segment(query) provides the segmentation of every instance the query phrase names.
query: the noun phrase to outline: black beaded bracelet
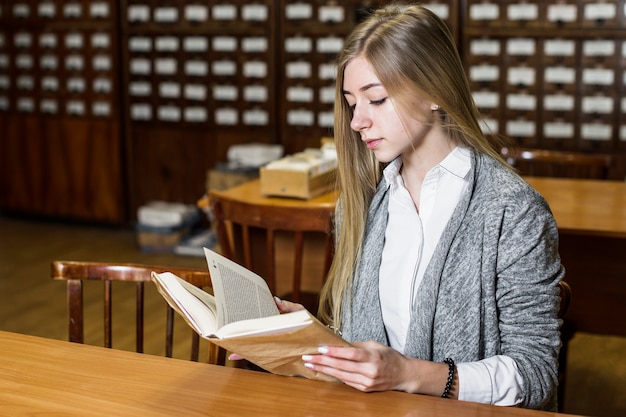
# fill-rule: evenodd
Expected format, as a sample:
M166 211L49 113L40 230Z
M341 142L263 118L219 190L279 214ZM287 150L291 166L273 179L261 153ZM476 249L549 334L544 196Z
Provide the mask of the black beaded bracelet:
M443 398L448 398L452 385L454 377L455 369L455 364L452 358L446 358L443 362L447 364L449 368L448 372L448 376L444 390L442 395L440 396Z

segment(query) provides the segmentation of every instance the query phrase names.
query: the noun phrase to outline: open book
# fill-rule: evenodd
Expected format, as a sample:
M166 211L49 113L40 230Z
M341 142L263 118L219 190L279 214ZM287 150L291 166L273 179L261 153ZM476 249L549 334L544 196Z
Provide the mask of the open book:
M302 354L316 354L318 346L325 345L340 346L350 346L348 343L321 323L306 310L280 314L265 280L256 274L211 250L204 248L212 283L214 296L168 272L160 273L152 272L152 278L161 294L172 308L180 314L195 332L204 338L227 350L238 354L260 367L275 374L295 376L302 376L313 379L334 380L330 377L303 367Z

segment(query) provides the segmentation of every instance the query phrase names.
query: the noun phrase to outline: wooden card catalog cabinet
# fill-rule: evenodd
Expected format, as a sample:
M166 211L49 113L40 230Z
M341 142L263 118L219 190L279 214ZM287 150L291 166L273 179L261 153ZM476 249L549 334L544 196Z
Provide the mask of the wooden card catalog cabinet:
M280 130L283 144L287 153L295 153L307 147L319 147L319 137L332 135L334 120L333 110L335 97L336 61L337 55L342 49L345 38L356 24L366 16L370 9L387 4L383 1L366 2L354 0L345 1L323 0L283 0L280 12L280 22L278 79L282 82L279 99L280 111ZM453 33L457 35L458 7L456 1L447 0L421 2L448 22Z
M625 70L626 32L626 1L585 0L577 1L554 0L467 0L465 4L467 20L464 30L464 60L475 100L482 114L485 131L514 137L522 146L605 152L610 152L625 148L624 99L626 80Z
M112 223L123 222L121 163L121 142L119 118L114 109L118 108L117 49L114 0L69 1L47 0L17 0L13 2L3 2L0 18L0 122L3 128L0 176L4 192L0 199L0 208L40 215Z
M230 144L255 141L277 143L275 28L276 2L269 0L258 1L228 0L220 1L128 0L123 2L122 16L125 35L122 40L126 64L123 70L128 81L126 96L130 153L129 171L133 173L131 187L131 211L151 200L160 199L193 203L205 192L205 179L208 169L226 158L226 152Z

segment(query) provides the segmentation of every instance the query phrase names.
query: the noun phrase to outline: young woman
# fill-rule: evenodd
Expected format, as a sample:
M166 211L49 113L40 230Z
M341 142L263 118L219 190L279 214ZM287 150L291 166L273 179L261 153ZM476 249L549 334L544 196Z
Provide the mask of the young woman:
M556 410L557 360L560 345L558 312L559 298L558 283L564 276L558 252L557 226L544 199L507 166L482 133L466 77L452 37L440 18L421 6L391 6L375 12L349 35L338 63L335 134L339 163L338 173L341 196L337 209L336 254L320 302L321 319L340 331L345 339L354 343L354 348L322 347L319 355L304 355L305 366L326 373L362 391L399 390L493 404ZM302 307L285 301L277 303L284 313Z

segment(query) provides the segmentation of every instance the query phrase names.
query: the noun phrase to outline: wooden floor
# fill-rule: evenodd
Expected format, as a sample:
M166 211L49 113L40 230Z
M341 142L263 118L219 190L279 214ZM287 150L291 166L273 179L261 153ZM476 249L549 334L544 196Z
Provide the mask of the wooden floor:
M0 215L0 330L10 331L58 339L67 339L67 331L64 283L50 280L49 264L53 260L92 260L206 267L204 259L166 254L143 253L138 249L133 230L109 228L20 219ZM571 341L568 368L566 413L604 417L626 416L626 338L579 334ZM146 343L146 353L162 355L164 335L160 329L165 317L163 300L152 290L147 296L149 326ZM86 327L86 343L101 344L101 307L98 301L100 288L89 288L84 291L88 308L86 319L96 323ZM116 311L115 331L125 331L134 321L131 303L126 303ZM177 323L177 343L174 357L187 358L186 344L190 329L179 319ZM114 340L114 348L133 350L134 342L132 330L126 336ZM120 299L129 292L121 287L115 295Z

